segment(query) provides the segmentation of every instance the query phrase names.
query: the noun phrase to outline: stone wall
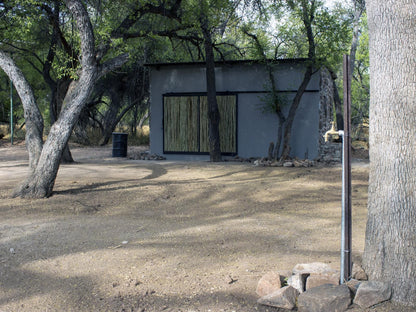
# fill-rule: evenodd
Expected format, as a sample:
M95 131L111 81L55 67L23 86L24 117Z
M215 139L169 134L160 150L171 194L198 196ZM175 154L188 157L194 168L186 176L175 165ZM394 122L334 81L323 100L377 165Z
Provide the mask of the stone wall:
M319 125L319 143L318 152L319 154L318 161L329 162L340 162L342 157L342 142L325 142L324 137L325 132L331 128L331 122L334 121L334 82L329 72L326 68L322 68L320 78L320 101L319 112L320 116Z

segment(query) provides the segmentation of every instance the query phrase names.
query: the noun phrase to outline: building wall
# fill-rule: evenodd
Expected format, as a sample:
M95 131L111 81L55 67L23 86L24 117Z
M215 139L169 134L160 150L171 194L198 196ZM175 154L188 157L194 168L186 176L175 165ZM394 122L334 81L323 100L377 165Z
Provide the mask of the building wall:
M276 142L278 120L275 114L263 111L265 105L262 99L266 96L268 88L267 73L263 65L258 64L239 63L231 65L220 65L216 69L217 92L228 92L237 93L238 109L237 113L238 123L238 155L245 158L266 156L270 142ZM201 93L206 92L205 70L202 64L177 64L171 65L152 66L150 78L151 109L150 130L150 145L151 153L162 155L169 159L197 159L202 160L210 158L206 155L168 154L163 154L163 95L173 93ZM303 97L296 115L292 133L292 156L296 157L313 159L319 156L318 150L319 140L319 73L316 73L309 84L306 92ZM282 97L289 102L303 78L302 64L297 62L288 62L276 65L275 73L276 85Z

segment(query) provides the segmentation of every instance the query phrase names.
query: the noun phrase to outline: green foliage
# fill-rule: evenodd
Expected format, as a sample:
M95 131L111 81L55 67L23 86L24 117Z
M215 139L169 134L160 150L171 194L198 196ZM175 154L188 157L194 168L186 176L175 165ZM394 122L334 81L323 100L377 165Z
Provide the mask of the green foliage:
M204 59L201 20L203 16L207 17L209 29L215 49L216 59L272 59L306 57L308 53L308 44L302 17L301 4L306 0L297 0L270 2L241 2L234 0L182 0L177 19L159 14L137 14L137 10L150 3L156 6L164 4L167 12L175 2L167 0L163 2L148 0L84 0L94 29L96 48L109 45L102 62L126 52L130 54L130 60L121 70L127 72L137 64L164 62L199 61ZM80 44L74 20L62 2L58 1L59 6L55 8L55 1L25 0L10 0L0 3L0 49L9 51L33 87L39 105L46 121L48 121L51 90L41 74L50 50L54 53L50 74L54 81L78 79ZM351 10L347 7L339 6L332 10L326 9L321 2L317 1L313 24L315 36L317 58L335 71L339 71L343 54L348 52L351 39ZM368 115L368 88L369 84L367 34L363 31L357 57L357 69L353 83L353 120L361 120ZM0 71L0 117L7 115L9 104L6 75ZM48 9L52 12L59 8L59 28L68 48L59 40L51 47L53 30ZM121 24L128 16L135 22L123 34L117 34ZM264 101L283 105L288 99L272 96ZM23 113L17 96L15 96L16 116L22 120ZM95 114L104 114L107 105L103 104L91 112ZM130 111L121 123L129 124L134 117ZM258 42L254 42L246 33L254 34ZM276 106L270 105L267 109L276 111ZM364 19L361 27L366 28Z
M352 104L352 124L357 127L368 121L369 115L370 86L369 63L368 35L367 18L365 14L361 20L361 33L359 45L356 55L356 62L351 86L352 92L351 96Z

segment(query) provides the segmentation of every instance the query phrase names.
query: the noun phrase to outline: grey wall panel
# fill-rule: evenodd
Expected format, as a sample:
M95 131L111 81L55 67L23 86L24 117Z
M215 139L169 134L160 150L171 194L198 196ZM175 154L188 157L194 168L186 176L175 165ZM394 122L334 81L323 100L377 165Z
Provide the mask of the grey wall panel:
M262 113L262 94L256 93L267 90L267 72L261 64L247 64L224 65L216 69L217 92L239 92L238 97L238 155L242 157L266 157L270 142L276 142L276 136L278 119L273 113ZM171 93L201 93L206 92L205 69L199 65L182 65L178 64L157 68L152 66L150 78L151 112L150 125L150 135L151 153L163 155L163 95ZM319 108L319 73L315 73L307 89L314 92L305 92L295 119L292 135L291 147L291 155L296 157L313 159L318 156ZM278 90L296 90L303 77L302 64L290 63L276 66L275 74ZM166 158L174 160L206 160L209 156L203 155L166 154ZM295 93L282 93L289 101Z

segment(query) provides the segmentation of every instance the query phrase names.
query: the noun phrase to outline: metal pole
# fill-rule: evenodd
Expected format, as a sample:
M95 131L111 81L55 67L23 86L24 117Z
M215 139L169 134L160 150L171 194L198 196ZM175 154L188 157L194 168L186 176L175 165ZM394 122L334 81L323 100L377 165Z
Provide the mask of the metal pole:
M341 213L342 211L341 224L341 244L340 277L340 282L342 285L345 281L345 261L345 251L344 253L345 247L344 249L345 243L345 190L345 169L344 165L346 160L345 159L344 135L344 130L339 130L339 134L342 139L342 201L341 199L342 208Z
M13 125L13 83L11 79L10 82L10 120L11 138L11 145L13 145L14 128Z
M351 256L352 254L351 248L352 236L352 224L351 201L351 139L350 135L351 113L351 80L349 56L344 54L343 64L344 92L344 122L343 145L343 181L342 216L343 222L341 231L342 233L342 248L341 252L343 261L342 266L343 276L341 276L341 283L347 281L351 278L352 264Z

